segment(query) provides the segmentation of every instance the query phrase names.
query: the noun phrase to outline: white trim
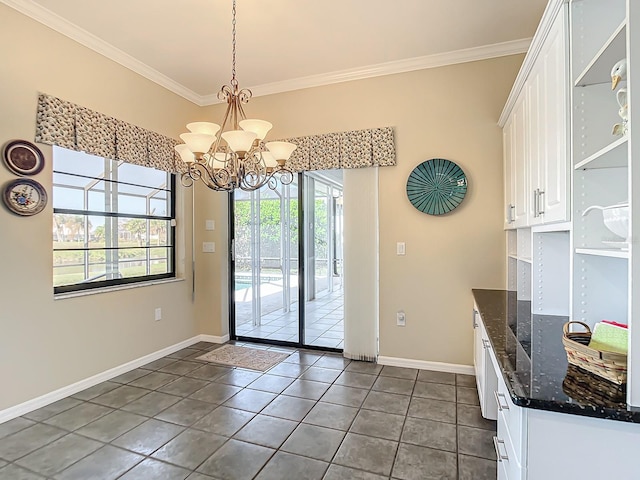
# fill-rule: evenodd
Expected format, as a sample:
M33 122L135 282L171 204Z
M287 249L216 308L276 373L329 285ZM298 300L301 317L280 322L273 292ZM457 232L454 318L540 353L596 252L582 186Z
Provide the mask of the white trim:
M175 283L184 281L183 277L173 278L141 282L98 288L77 291L73 292L54 294L54 300L60 300L98 294L130 289L144 287L166 284Z
M511 41L431 55L406 59L322 74L304 77L250 87L254 97L350 81L462 63L524 53L529 47L532 39L520 39ZM200 95L119 49L31 0L0 0L1 2L31 18L133 71L199 106L206 106L220 103L217 94Z
M228 342L230 338L229 334L228 334L221 336L216 336L204 334L200 334L199 337L199 341L201 341L213 343L220 344Z
M0 0L1 2L31 18L60 33L88 48L114 61L138 74L200 106L201 96L151 67L76 25L31 0Z
M438 362L409 359L395 357L379 356L377 363L383 365L393 366L443 372L460 374L475 375L475 371L473 366L467 365Z
M517 54L525 53L529 47L531 39L527 38L495 44L424 56L411 58L351 69L305 77L251 87L254 96L260 96L351 81L438 67L488 59ZM211 97L206 99L212 101Z
M202 341L216 343L223 343L229 340L229 336L198 335L191 338L162 349L100 373L85 379L14 406L0 411L0 424L45 406L120 375L151 362Z
M539 25L535 33L529 49L521 67L497 124L503 128L511 111L524 86L526 80L541 50L543 43L547 37L555 19L561 9L570 0L549 0Z

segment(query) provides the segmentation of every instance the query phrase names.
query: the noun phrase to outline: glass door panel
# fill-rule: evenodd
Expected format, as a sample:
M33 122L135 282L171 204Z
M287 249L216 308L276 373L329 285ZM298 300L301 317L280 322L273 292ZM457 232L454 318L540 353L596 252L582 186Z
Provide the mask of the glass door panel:
M299 343L298 301L298 186L295 180L291 185L279 186L276 191L266 188L253 192L238 191L234 193L234 272L235 330L237 336Z
M333 348L342 348L344 333L343 321L342 254L342 171L324 171L305 174L304 202L303 209L305 213L305 312L304 344L308 345Z

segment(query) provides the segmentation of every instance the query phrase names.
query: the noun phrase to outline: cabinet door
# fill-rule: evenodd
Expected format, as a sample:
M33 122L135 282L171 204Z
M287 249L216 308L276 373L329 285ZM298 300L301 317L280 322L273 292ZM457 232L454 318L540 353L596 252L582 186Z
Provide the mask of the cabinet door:
M544 168L545 145L546 141L545 137L546 101L544 93L545 81L545 64L538 59L534 64L525 85L526 99L526 105L528 145L528 167L529 179L527 187L527 193L529 197L528 213L529 225L542 223L540 200L540 193L544 180L545 173Z
M514 160L512 163L514 170L512 174L515 203L514 214L514 223L517 228L521 227L528 226L528 216L529 194L527 167L528 160L527 141L528 143L526 108L527 100L526 90L523 90L512 111L513 132L512 139L512 153Z
M504 194L505 202L505 218L504 229L515 229L515 191L514 187L515 181L514 177L515 173L515 157L513 154L513 121L510 117L505 124L503 131L503 150L504 172L504 177L505 189Z
M480 324L478 312L474 308L473 313L474 343L474 364L477 386L479 394L484 390L484 350L482 328Z
M541 158L543 164L541 169L544 176L539 183L540 193L539 210L544 223L563 221L569 221L568 195L569 185L569 158L567 146L568 130L568 65L566 52L567 48L567 17L566 10L562 8L551 29L541 56L541 66L544 70L544 81L542 99L546 109L540 138L544 139Z

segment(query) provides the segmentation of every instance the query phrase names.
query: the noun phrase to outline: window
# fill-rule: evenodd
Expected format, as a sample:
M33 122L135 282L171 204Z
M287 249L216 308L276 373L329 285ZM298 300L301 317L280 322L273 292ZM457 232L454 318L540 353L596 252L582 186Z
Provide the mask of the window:
M59 293L166 278L175 277L175 210L174 205L175 175L163 171L55 147L53 151L53 274L54 292Z

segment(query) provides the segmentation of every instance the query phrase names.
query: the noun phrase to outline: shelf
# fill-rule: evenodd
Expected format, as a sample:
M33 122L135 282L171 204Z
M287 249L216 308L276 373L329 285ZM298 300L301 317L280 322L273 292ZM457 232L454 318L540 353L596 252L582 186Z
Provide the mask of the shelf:
M576 248L575 251L576 254L588 255L604 257L627 259L629 258L629 251L625 251L618 249L591 248L590 248Z
M513 254L509 254L508 257L511 258L515 259L515 260L531 264L532 263L532 259L527 257L518 256Z
M627 135L617 139L611 143L575 165L575 170L586 169L609 168L618 167L628 167L628 153L626 148L628 141Z
M627 22L626 18L616 29L612 35L589 63L575 82L575 87L580 87L611 82L611 70L614 64L626 56L626 26Z

